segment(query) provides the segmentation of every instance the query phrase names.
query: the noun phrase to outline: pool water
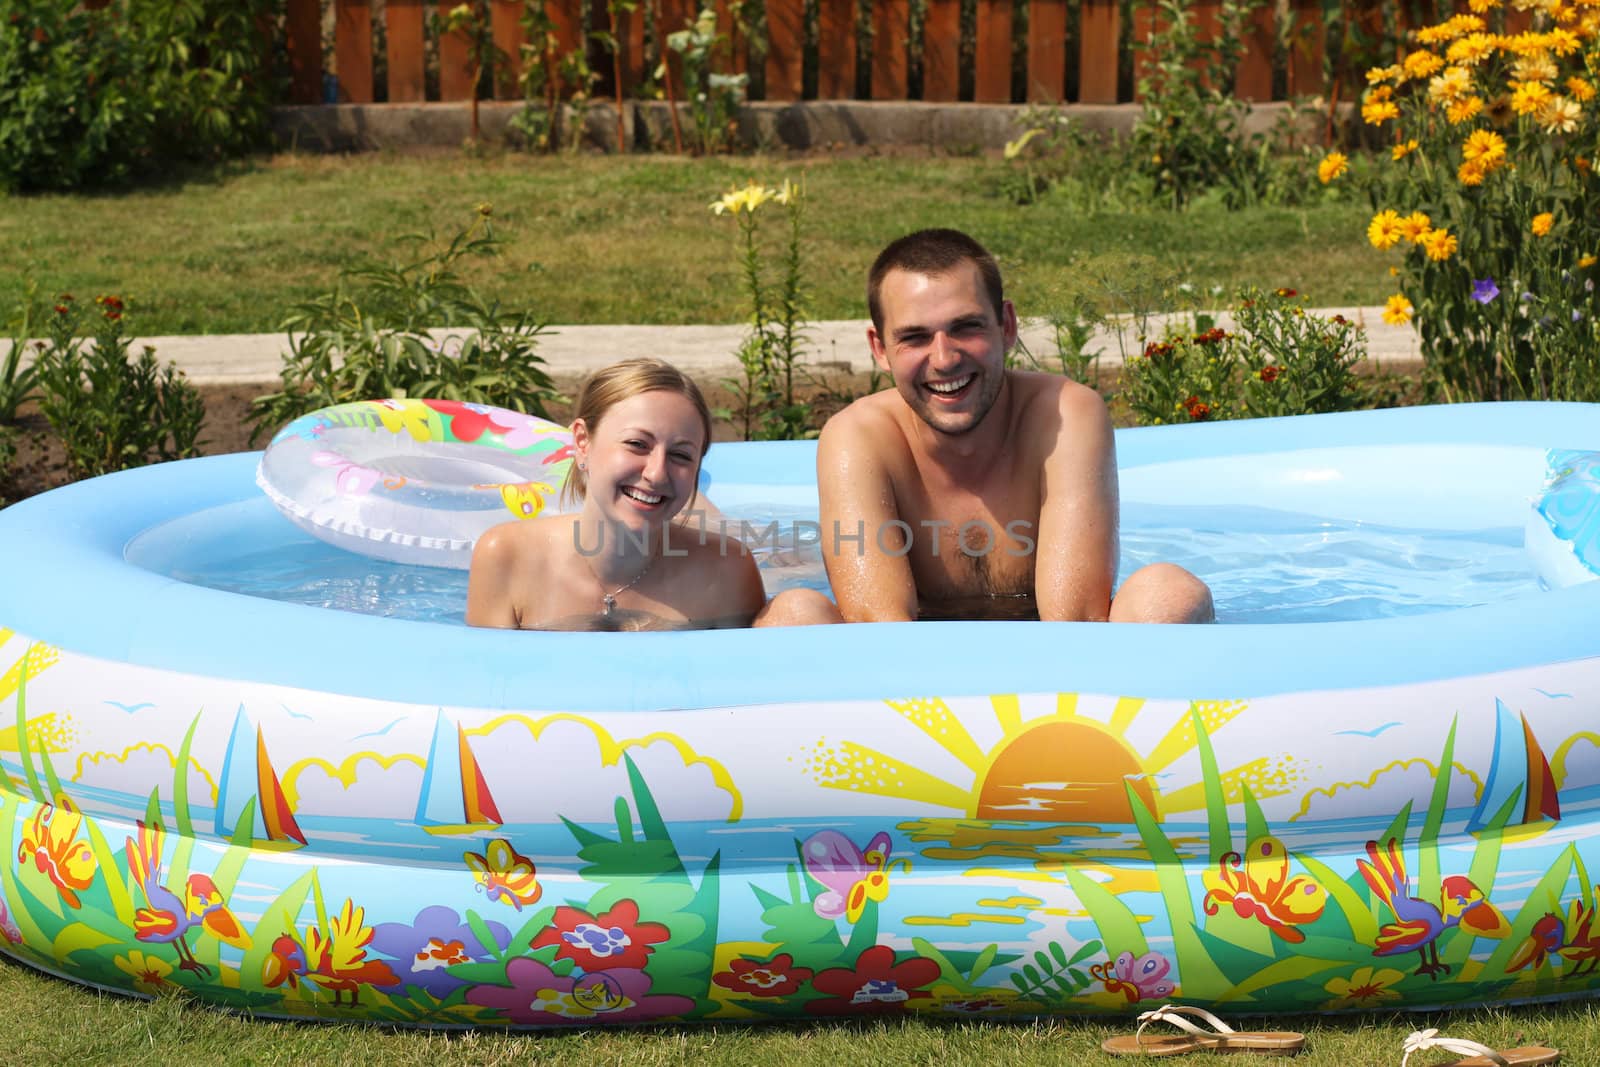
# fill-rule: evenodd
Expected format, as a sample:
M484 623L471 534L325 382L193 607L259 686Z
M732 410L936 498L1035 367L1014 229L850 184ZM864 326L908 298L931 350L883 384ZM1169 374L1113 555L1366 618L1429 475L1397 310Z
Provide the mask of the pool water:
M1523 550L1523 529L1437 530L1392 527L1261 508L1127 505L1123 510L1120 578L1151 562L1174 562L1200 576L1212 588L1220 623L1291 623L1360 620L1429 613L1500 602L1538 593L1542 589ZM417 621L464 624L467 572L387 563L330 546L297 530L262 500L210 509L158 526L132 541L126 553L130 562L186 582L226 591L307 605ZM730 518L779 522L784 536L756 550L769 594L797 586L828 590L816 536L794 522L816 517L793 509L749 506Z

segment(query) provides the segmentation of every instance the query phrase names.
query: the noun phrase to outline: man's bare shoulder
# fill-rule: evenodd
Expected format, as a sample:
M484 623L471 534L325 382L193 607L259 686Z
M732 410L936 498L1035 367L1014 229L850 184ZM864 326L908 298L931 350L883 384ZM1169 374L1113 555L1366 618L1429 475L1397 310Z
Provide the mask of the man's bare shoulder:
M1016 428L1024 433L1026 439L1052 441L1070 441L1087 435L1098 436L1110 430L1110 417L1104 401L1096 390L1060 375L1038 372L1014 371L1011 380L1015 392Z

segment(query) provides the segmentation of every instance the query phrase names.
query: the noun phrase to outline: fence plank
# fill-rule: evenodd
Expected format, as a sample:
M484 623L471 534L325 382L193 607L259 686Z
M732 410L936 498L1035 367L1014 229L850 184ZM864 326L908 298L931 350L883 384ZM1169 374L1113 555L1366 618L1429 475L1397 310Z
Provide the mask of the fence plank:
M1141 81L1148 76L1153 57L1150 47L1153 43L1159 27L1154 8L1150 5L1135 3L1132 8L1133 82L1133 93L1135 101L1144 99L1140 87Z
M717 0L716 6L717 20L717 32L727 39L725 59L720 53L716 64L719 71L724 70L735 74L747 71L747 41L740 31L731 9L730 0Z
M1323 17L1322 0L1291 0L1290 52L1288 75L1288 92L1291 97L1312 95L1323 92L1326 87L1324 64L1326 28Z
M903 100L907 97L908 61L907 50L910 8L908 0L878 0L872 5L874 35L872 65L872 95L875 100Z
M803 50L803 0L767 0L768 51L766 59L766 99L778 101L798 100L801 94Z
M923 99L927 101L956 101L959 95L960 0L927 0L924 18L923 57Z
M514 99L522 96L519 81L522 61L521 46L526 35L520 21L523 7L521 0L491 0L490 11L492 41L499 54L494 58L494 94L497 99Z
M977 0L977 12L975 60L975 101L1009 103L1011 98L1011 0Z
M1118 0L1082 0L1079 17L1079 103L1109 104L1117 102L1120 20Z
M1274 35L1274 14L1271 6L1263 6L1251 13L1242 31L1243 52L1235 75L1234 96L1247 101L1267 101L1272 99L1272 62Z
M1028 29L1029 39L1027 81L1029 101L1045 103L1064 102L1066 66L1067 0L1030 0L1028 12Z
M581 43L581 0L544 0L544 10L552 25L552 31L557 39L558 59L578 49Z
M373 99L372 24L369 0L337 0L335 7L335 56L337 69L338 103L370 103Z
M424 11L421 0L388 0L386 10L387 68L388 101L392 103L419 102L425 100L424 59Z
M439 93L441 101L459 101L472 99L475 89L472 77L472 60L470 42L464 32L449 32L446 28L449 13L456 5L450 0L440 0L437 9L439 32L438 52L439 60Z
M286 45L289 57L291 84L291 102L295 104L317 104L321 102L322 58L319 0L288 0L285 16Z
M818 0L818 98L835 100L852 99L855 95L855 0Z

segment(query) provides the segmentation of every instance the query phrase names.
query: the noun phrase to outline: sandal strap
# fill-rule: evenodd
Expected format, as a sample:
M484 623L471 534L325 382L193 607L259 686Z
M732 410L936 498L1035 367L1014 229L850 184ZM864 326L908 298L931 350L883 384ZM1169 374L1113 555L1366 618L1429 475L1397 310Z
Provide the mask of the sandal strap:
M1510 1062L1496 1050L1474 1041L1440 1036L1436 1027L1412 1032L1404 1041L1401 1067L1406 1067L1410 1056L1414 1052L1435 1049L1440 1049L1461 1055L1482 1057L1501 1067L1510 1067Z
M1236 1032L1218 1017L1202 1008L1183 1005L1165 1004L1153 1010L1145 1012L1138 1016L1139 1026L1136 1032L1136 1042L1143 1043L1142 1035L1147 1027L1156 1022L1166 1022L1196 1037L1212 1037L1231 1034ZM1199 1019L1213 1029L1208 1030L1196 1025L1183 1016L1189 1016Z

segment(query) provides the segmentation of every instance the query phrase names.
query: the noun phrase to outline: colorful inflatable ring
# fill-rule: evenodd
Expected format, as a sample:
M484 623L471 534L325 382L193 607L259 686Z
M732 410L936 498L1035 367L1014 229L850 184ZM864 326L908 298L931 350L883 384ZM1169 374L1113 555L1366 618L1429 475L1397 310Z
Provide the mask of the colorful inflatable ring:
M283 515L319 539L350 550L397 562L466 569L477 537L492 525L553 510L573 459L572 440L567 428L537 417L495 407L446 400L386 399L340 404L297 418L276 434L259 463L256 481Z
M1600 577L1600 451L1552 450L1547 455L1547 486L1534 503L1525 531L1525 546L1539 576L1548 587L1560 588Z

